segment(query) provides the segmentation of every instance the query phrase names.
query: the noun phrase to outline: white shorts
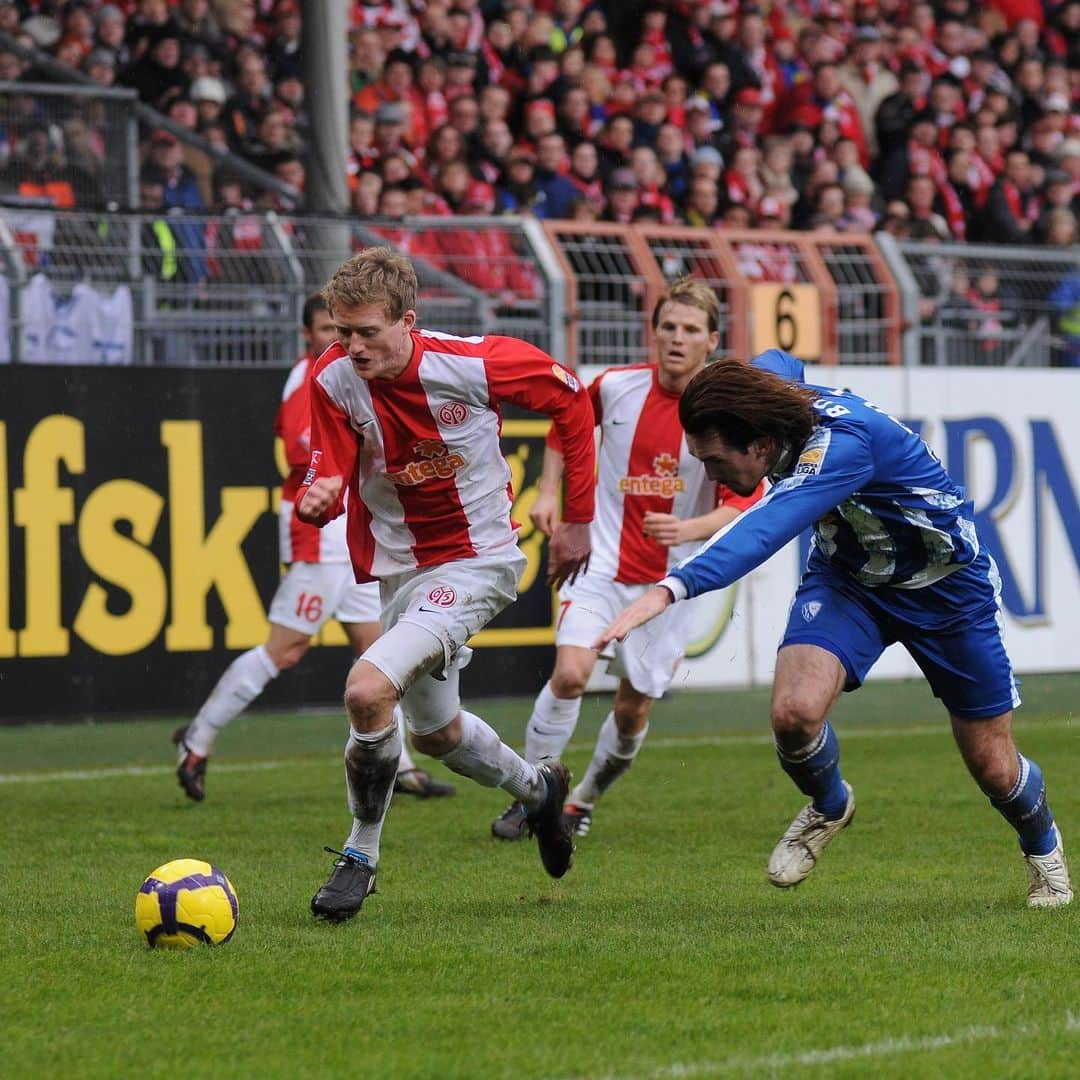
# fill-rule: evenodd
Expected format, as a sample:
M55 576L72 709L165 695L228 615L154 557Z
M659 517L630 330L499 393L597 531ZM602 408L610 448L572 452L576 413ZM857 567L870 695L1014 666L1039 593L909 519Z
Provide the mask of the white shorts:
M607 659L607 673L627 680L636 691L656 700L665 693L684 655L690 629L691 606L684 603L673 605L656 618L632 631L624 641L613 643L610 654L602 654L601 659ZM643 594L651 586L623 584L586 573L570 585L564 586L559 592L560 607L556 632L556 645L590 648L603 631L623 609Z
M332 618L348 624L378 622L380 617L380 596L378 582L356 584L350 563L293 563L279 584L271 604L268 616L270 622L313 636Z
M468 559L391 577L381 581L384 633L361 657L374 665L398 688L408 727L413 733L424 735L440 729L452 720L460 709L459 670L468 655L467 641L516 599L517 583L527 561L517 548L496 559Z

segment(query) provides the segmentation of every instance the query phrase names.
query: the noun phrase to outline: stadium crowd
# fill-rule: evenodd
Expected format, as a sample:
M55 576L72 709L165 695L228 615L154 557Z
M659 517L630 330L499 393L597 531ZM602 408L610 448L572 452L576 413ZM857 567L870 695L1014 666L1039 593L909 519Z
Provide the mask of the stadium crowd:
M592 221L685 223L704 226L891 231L901 237L1068 246L1076 242L1080 183L1080 0L936 0L667 0L353 0L350 11L349 59L351 90L349 181L354 212L365 217L509 213ZM0 29L105 85L126 85L172 120L303 190L310 125L300 65L301 9L295 0L0 0ZM105 134L76 109L59 125L30 110L6 109L0 133L0 191L45 196L61 206L94 204L103 167ZM157 206L221 211L282 204L249 189L225 169L197 174L174 135L157 128L143 140L142 197ZM0 49L0 80L31 79L33 66L13 50Z

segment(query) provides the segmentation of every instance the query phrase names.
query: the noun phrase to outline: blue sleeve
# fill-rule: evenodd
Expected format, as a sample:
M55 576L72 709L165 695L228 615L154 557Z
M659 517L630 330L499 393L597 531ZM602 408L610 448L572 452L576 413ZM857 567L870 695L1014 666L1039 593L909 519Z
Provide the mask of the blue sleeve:
M803 362L790 354L778 348L772 348L754 357L751 361L751 366L764 370L793 382L801 383L805 381L805 371Z
M768 559L799 534L873 479L875 468L869 432L862 424L838 424L819 428L802 449L793 474L774 485L761 500L709 540L696 553L677 565L669 574L684 584L690 597L729 586Z

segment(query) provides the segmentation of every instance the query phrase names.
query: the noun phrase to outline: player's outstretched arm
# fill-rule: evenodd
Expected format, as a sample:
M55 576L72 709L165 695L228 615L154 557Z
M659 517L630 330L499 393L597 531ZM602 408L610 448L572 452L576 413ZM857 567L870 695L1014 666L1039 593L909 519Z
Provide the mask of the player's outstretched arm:
M649 621L659 615L674 602L674 596L666 586L658 585L651 588L635 601L623 610L594 643L592 647L597 653L602 652L612 641L621 641L635 628Z
M573 583L578 574L586 572L591 551L590 528L589 523L561 522L555 527L548 550L548 569L547 580L549 584L557 588L568 582Z
M342 490L343 480L342 476L328 476L315 479L303 493L296 506L297 515L301 520L310 524L322 524L331 508L335 505Z

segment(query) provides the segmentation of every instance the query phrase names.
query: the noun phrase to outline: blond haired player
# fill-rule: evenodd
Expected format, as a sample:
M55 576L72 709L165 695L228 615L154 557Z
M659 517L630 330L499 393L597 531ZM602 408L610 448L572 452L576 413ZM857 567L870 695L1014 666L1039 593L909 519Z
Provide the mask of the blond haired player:
M686 277L671 282L652 312L657 363L608 368L588 388L600 437L592 554L588 573L560 590L555 669L538 696L526 730L525 759L532 762L561 757L579 718L582 696L598 657L590 646L610 620L702 541L736 518L760 493L744 498L710 481L700 463L689 454L678 416L679 396L719 344L719 305L714 292L702 282ZM566 804L565 817L578 836L588 834L596 802L633 763L644 741L653 704L666 691L684 654L689 627L686 610L675 618L660 619L616 646L608 659L608 670L620 678L612 710L601 727L591 763ZM540 494L530 515L535 525L550 535L557 521L564 458L556 433L546 446ZM491 826L494 837L514 841L524 835L525 808L515 801Z
M417 328L417 277L407 258L380 247L357 253L337 270L323 292L339 339L317 362L311 376L312 419L310 467L295 501L301 519L322 526L346 512L348 548L357 577L381 582L383 634L351 668L344 692L350 730L344 757L352 828L329 878L312 899L313 914L336 922L353 916L374 887L381 833L402 743L392 712L400 700L415 748L484 786L501 787L524 804L547 873L560 878L572 864L573 840L561 817L570 777L562 763L535 765L522 759L478 716L460 707L458 659L466 641L513 601L525 560L517 547L507 464L500 451L501 405L511 404L550 416L567 451L565 519L555 529L549 550L549 574L555 585L574 578L589 561L595 460L592 411L587 394L574 375L530 343L501 336L462 337Z
M305 352L289 372L273 429L282 442L289 472L283 483L279 520L280 559L288 568L273 598L269 612L270 630L265 643L242 654L227 668L192 722L172 734L178 749L177 776L181 788L194 801L204 800L207 764L215 742L222 729L255 700L276 676L299 663L308 651L311 639L332 617L341 621L355 654L360 655L380 635L380 603L377 583L356 584L346 546L344 518L323 530L299 520L292 504L310 459L310 371L319 355L337 339L324 299L316 293L306 299L301 317ZM394 791L425 797L452 796L455 788L417 767L403 747Z

